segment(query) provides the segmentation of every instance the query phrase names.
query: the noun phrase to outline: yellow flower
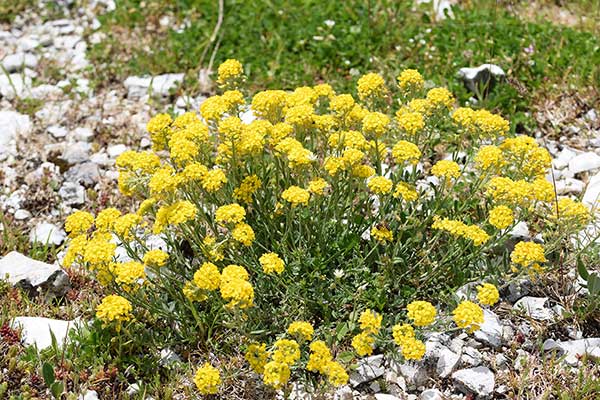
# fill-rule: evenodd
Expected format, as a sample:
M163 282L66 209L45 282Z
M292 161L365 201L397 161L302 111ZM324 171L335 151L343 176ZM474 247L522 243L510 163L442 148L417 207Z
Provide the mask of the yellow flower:
M200 108L200 112L203 118L209 123L215 123L227 112L229 107L228 105L221 96L212 96L207 99L201 104Z
M401 346L406 340L406 339L415 338L415 334L414 329L411 325L407 324L403 324L401 325L397 324L392 327L392 335L396 344Z
M470 301L462 301L453 312L453 318L455 323L458 327L462 329L467 329L471 333L479 329L480 325L484 322L484 316L483 311L480 306Z
M339 116L342 116L347 114L354 108L355 102L351 95L347 94L343 94L341 95L337 95L330 99L329 109Z
M377 334L380 329L382 321L382 315L375 312L369 309L368 309L363 312L359 318L360 328L365 332L373 334Z
M410 93L422 90L424 85L424 79L422 75L418 71L414 69L404 69L397 78L399 88L405 92Z
M394 198L401 198L406 201L413 201L417 200L418 196L417 191L413 187L408 184L404 182L397 182L396 189L393 195Z
M202 186L207 192L212 193L217 191L222 188L223 184L227 183L227 178L225 174L221 169L215 168L206 173L206 174L202 180Z
M293 126L301 128L307 128L312 124L313 120L313 113L314 111L312 105L299 105L287 109L285 113L285 122Z
M290 376L290 370L289 366L285 363L275 361L271 361L264 366L264 371L263 380L265 384L274 388L277 389L284 385L289 380Z
M123 287L124 291L132 291L142 283L140 281L146 278L145 268L144 264L134 261L130 261L128 262L120 263L116 264L114 269L115 275L115 282Z
M153 206L155 205L157 201L156 199L151 197L141 202L136 214L140 216L143 216L152 210Z
M208 262L204 262L198 270L194 274L193 280L195 285L199 288L205 290L211 291L219 289L221 281L221 275L219 271L217 266L212 263Z
M303 321L295 321L288 326L287 333L296 337L303 341L310 341L314 333L314 328L310 323Z
M498 229L506 229L514 223L514 215L513 211L509 208L501 205L502 206L497 206L493 208L490 212L489 219L490 224Z
M267 90L255 94L252 100L251 107L255 114L260 117L268 120L273 123L280 122L284 108L285 108L287 95L285 91L279 90Z
M370 112L363 118L362 123L363 131L368 135L375 137L381 137L387 130L388 126L390 122L390 118L386 115L382 113L378 112Z
M407 141L401 140L392 148L392 155L398 164L403 164L404 162L408 162L416 165L418 161L421 156L421 152L416 145Z
M87 242L83 256L85 262L90 263L92 268L99 264L106 264L111 262L116 248L116 244L111 242L110 241L110 234L108 237L102 236L96 236Z
M325 364L325 369L324 373L327 377L330 384L336 387L339 387L347 384L349 377L343 367L338 362L330 361Z
M435 307L431 303L424 301L414 301L407 305L408 317L413 321L416 326L426 326L431 325L435 321L436 311Z
M404 131L409 135L413 136L424 129L425 125L425 122L422 114L418 112L398 112L396 115L396 121L400 129Z
M487 283L483 283L485 284L477 286L477 297L478 301L482 304L491 306L495 304L499 301L499 293L497 288L493 284Z
M448 180L454 178L458 178L460 175L460 166L456 162L448 160L440 160L432 167L431 172L434 176L443 177Z
M352 342L352 346L355 350L359 356L371 355L373 351L373 345L375 341L373 336L367 332L361 332L361 333L353 337Z
M224 85L239 78L243 73L243 67L241 63L237 60L233 59L229 59L224 62L218 67L218 76L217 83L220 85Z
M357 83L357 87L359 98L363 101L370 98L377 98L381 97L385 95L387 91L384 80L381 76L375 73L370 73L363 76L359 79Z
M66 232L68 232L70 237L75 237L80 235L88 231L94 223L94 219L93 215L87 212L83 211L76 211L67 217L65 223L65 228Z
M509 132L510 129L509 122L500 116L493 114L486 110L481 109L476 111L475 110L473 117L475 125L479 128L482 137L487 138L492 138L505 135Z
M453 112L452 117L453 121L463 128L472 128L474 124L475 120L475 111L468 107L459 107Z
M234 228L232 232L232 237L237 241L241 243L245 246L251 246L251 245L255 238L255 234L251 226L245 223L238 223Z
M475 157L475 162L478 167L484 171L497 169L503 166L505 163L504 157L501 149L496 146L491 145L487 145L480 148Z
M229 223L236 224L243 221L245 218L246 213L243 207L236 203L222 206L217 209L215 215L215 219L219 224L223 225Z
M426 97L428 101L436 107L444 107L448 109L451 109L454 103L454 97L451 92L450 92L445 88L434 88L429 90Z
M405 360L418 360L422 359L425 353L426 349L425 344L421 341L412 337L408 337L403 340L401 345L402 349L402 354Z
M248 348L245 354L245 358L248 362L253 371L259 374L263 374L267 360L269 355L266 349L266 344L262 343L260 344L251 344Z
M523 267L527 267L534 263L543 263L547 261L544 252L543 246L537 243L533 242L520 242L516 244L514 249L511 254L511 261Z
M109 295L104 298L101 303L96 309L96 317L101 320L104 324L108 324L115 321L115 324L116 331L119 332L121 327L122 322L130 321L133 317L131 313L132 309L131 303L126 299L117 295Z
M393 241L393 232L390 231L387 227L383 226L379 227L375 226L370 231L371 236L375 238L376 240L380 242L384 242L388 241L389 242Z
M558 221L566 225L583 226L588 224L592 217L590 212L585 205L569 198L563 198L557 201L556 207L553 207L553 211L558 210Z
M326 345L322 340L317 340L312 342L309 347L311 352L309 358L306 368L309 371L314 372L318 372L322 374L326 373L327 367L327 363L332 361L332 356L330 351Z
M259 259L259 261L265 273L270 274L274 273L281 274L284 270L285 265L282 259L275 253L267 253L262 255Z
M113 230L116 235L126 240L131 240L134 235L134 229L137 225L141 223L142 219L140 215L136 214L128 213L116 219L114 222Z
M278 339L274 344L274 349L272 359L277 362L283 363L289 366L293 365L300 357L300 352L298 343L294 340L284 339Z
M244 178L239 187L234 190L234 198L239 201L245 203L252 203L252 195L261 187L262 183L260 179L255 175L251 175Z
M300 204L307 205L310 198L310 192L297 186L291 186L282 193L282 198L290 203L294 206Z
M371 177L367 183L368 188L372 193L381 195L390 193L393 187L393 183L390 179L380 176Z
M106 232L111 230L116 220L121 214L121 212L115 208L107 208L100 212L97 216L95 220L96 229L99 231L103 231Z
M166 264L169 257L168 253L165 252L159 249L154 249L149 251L144 255L143 260L145 265L153 267L161 267Z
M194 382L196 386L200 393L206 395L213 394L217 394L221 383L221 379L219 370L215 368L211 365L209 363L205 363L201 368L199 368L194 377Z
M322 178L317 178L315 179L310 181L309 184L309 191L314 194L319 195L323 195L325 191L325 190L328 186L328 183Z

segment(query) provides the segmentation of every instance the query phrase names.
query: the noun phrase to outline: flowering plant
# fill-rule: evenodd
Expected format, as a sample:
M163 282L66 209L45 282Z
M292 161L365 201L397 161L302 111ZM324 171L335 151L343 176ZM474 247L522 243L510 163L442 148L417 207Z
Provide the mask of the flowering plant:
M333 385L343 384L348 376L329 348L347 345L346 335L360 323L360 333L350 341L359 356L371 353L384 318L392 326L391 335L406 359L421 359L425 349L413 329L433 324L437 308L414 297L436 299L441 288L454 288L469 280L493 274L542 272L562 241L590 221L591 215L582 204L570 199L557 200L553 185L544 177L552 159L530 136L511 137L508 120L487 111L454 107L454 96L444 88L425 89L424 78L414 69L400 73L395 89L387 86L380 75L369 73L358 80L357 96L336 93L327 83L292 91L268 90L255 94L247 104L243 89L243 68L239 62L230 59L219 67L219 82L223 92L204 101L199 113L189 112L175 117L159 113L146 125L153 142L152 151L127 151L118 158L119 188L124 195L140 201L137 212L124 214L112 207L93 215L79 210L65 221L71 238L64 264L78 263L91 270L110 293L98 308L97 317L106 325L127 332L127 322L152 332L169 332L160 345L218 347L218 339L233 331L245 338L246 358L254 371L263 374L265 383L276 388L288 381L292 367L301 359L307 371L325 375ZM452 313L456 326L472 332L484 321L480 306L465 301ZM544 245L534 242L519 242L511 252L506 243L518 221L527 221L532 229L548 238ZM195 380L201 391L215 393L222 378L209 363L199 370ZM497 302L497 289L488 283L480 289L479 301L484 305ZM269 338L287 330L287 337Z

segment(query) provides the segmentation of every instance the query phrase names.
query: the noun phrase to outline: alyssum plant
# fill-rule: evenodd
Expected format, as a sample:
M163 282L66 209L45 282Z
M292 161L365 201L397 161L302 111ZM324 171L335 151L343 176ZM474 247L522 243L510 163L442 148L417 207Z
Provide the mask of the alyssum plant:
M585 206L568 198L557 200L553 186L544 176L552 158L529 136L510 137L508 121L487 111L454 107L454 98L444 87L425 90L423 77L415 70L403 70L394 89L388 88L380 75L369 73L358 80L358 100L349 94L336 94L329 84L297 88L292 92L269 90L257 93L247 105L243 91L243 67L238 61L229 60L219 67L218 80L223 92L204 101L199 113L189 112L175 118L161 113L150 120L147 127L153 142L152 151L127 151L118 158L120 192L141 201L136 213L123 214L112 207L93 215L80 210L67 218L66 227L71 239L64 264L77 263L92 271L109 293L95 311L98 319L119 335L132 335L136 329L144 329L166 345L204 349L203 363L212 349L228 352L220 342L232 334L242 339L248 363L271 387L283 388L293 372L316 379L321 374L333 385L342 385L349 379L341 360L335 361L336 350L350 343L359 356L371 354L378 345L383 352L400 348L404 359L420 359L426 351L418 330L436 323L441 330L453 321L457 329L476 330L483 321L482 307L468 300L459 304L449 318L437 318L438 309L424 299L435 301L440 289L456 287L474 278L494 281L504 273L531 274L542 272L564 241L592 218ZM223 373L207 362L198 370L195 381L202 394L218 393ZM544 237L544 244L520 241L511 252L504 244L516 222L523 221ZM479 303L492 306L499 298L495 285L487 283L478 287Z

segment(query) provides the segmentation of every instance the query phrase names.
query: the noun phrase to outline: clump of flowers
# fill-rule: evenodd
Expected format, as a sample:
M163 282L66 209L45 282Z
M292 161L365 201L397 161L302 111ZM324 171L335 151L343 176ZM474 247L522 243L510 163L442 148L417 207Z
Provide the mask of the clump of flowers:
M511 134L509 121L486 110L456 106L455 97L445 88L425 89L424 78L417 70L402 70L395 85L387 85L383 77L372 72L360 78L355 93L337 93L325 83L290 90L266 90L247 97L243 64L236 60L227 60L217 70L220 93L205 100L199 108L179 115L157 114L146 125L152 141L152 151L127 151L117 158L118 187L136 212L109 207L94 214L79 209L67 218L64 225L70 239L63 266L77 265L90 271L108 294L95 312L105 329L120 330L123 323L134 320L121 335L134 325L149 337L164 340L159 332L169 329L169 338L182 346L210 351L214 339L236 334L247 345L246 360L267 386L282 388L294 375L318 374L334 386L344 385L349 377L332 349L351 344L358 356L368 355L392 337L405 359L416 360L423 356L422 330L438 325L444 305L413 299L415 286L433 294L441 287L457 287L495 271L538 274L548 267L557 243L565 243L596 217L580 201L557 197L552 183L545 177L551 161L547 150L531 137ZM483 310L478 304L465 300L451 314L457 327L473 332L483 321ZM518 221L530 224L544 241L518 243L509 255L506 232ZM195 381L201 393L214 393L221 377L205 364ZM498 301L498 293L487 283L478 292L478 303L491 306ZM356 304L363 313L356 317L346 304ZM406 316L393 313L406 307ZM320 327L313 327L308 321L320 321ZM343 319L345 332L336 330ZM385 320L393 321L391 331L386 327ZM271 332L288 332L277 337Z

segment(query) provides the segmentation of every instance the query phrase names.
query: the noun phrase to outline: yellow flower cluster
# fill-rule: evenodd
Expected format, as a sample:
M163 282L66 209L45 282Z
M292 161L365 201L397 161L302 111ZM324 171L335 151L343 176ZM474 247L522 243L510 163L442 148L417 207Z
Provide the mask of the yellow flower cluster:
M377 240L378 241L383 243L388 242L392 242L393 240L393 232L392 232L385 226L373 226L370 232L371 236Z
M245 220L246 213L243 207L236 203L222 206L217 209L215 214L215 218L216 222L222 225L227 224L236 224L241 222Z
M133 317L131 313L132 309L131 303L123 297L116 295L107 295L96 308L96 317L101 320L104 324L115 323L116 332L120 331L122 322L130 321Z
M375 73L370 73L363 76L358 80L357 85L358 94L360 99L363 100L380 98L386 94L387 90L384 79L379 75Z
M310 323L303 321L296 321L289 325L287 333L291 335L296 337L302 341L310 341L314 333L314 328Z
M369 191L375 194L384 195L390 193L393 187L393 181L385 177L379 176L374 176L368 180L367 185Z
M467 329L468 333L472 333L480 328L480 326L484 321L484 316L483 311L480 306L470 301L466 300L466 301L461 302L453 312L453 319L455 323L458 327L462 329Z
M208 363L206 363L198 369L194 377L194 382L197 388L201 394L208 395L213 394L217 394L219 390L219 386L221 385L221 379L219 370L214 367Z
M230 82L240 77L243 73L243 69L242 64L237 60L233 59L229 59L224 62L218 67L218 78L217 82L221 85L225 85Z
M261 187L262 183L260 179L255 175L250 175L243 179L239 187L234 190L234 198L239 201L245 203L252 203L252 197L257 190Z
M245 358L248 362L253 371L259 374L264 374L264 368L267 363L268 358L269 354L266 349L266 343L262 343L260 344L251 344L248 348L245 354Z
M493 284L487 283L477 286L477 297L478 301L482 304L491 306L495 304L499 301L499 293L497 288Z
M436 310L434 306L430 303L426 301L414 301L406 306L408 312L407 316L412 320L415 325L420 327L425 326L431 325L435 320L436 314Z
M406 162L413 164L417 164L421 156L421 152L418 147L414 144L407 141L402 140L397 142L394 146L392 150L392 155L398 164L402 164Z
M450 92L445 88L433 88L428 91L426 98L434 107L444 107L448 109L451 109L454 103L454 97L451 92Z
M67 217L65 221L65 231L68 232L70 237L75 237L81 235L85 233L91 228L94 223L94 219L93 215L87 212L83 211L77 211Z
M283 260L275 253L266 253L262 255L259 259L259 261L262 267L264 272L268 274L272 274L275 273L280 274L284 271L285 265Z
M369 355L372 354L375 341L374 335L378 334L381 326L382 319L381 315L369 309L368 309L363 312L359 318L361 332L353 337L351 344L359 356Z
M401 73L397 78L399 88L406 93L417 92L423 89L424 85L424 79L422 75L418 71L414 69L404 69Z
M397 182L396 189L393 195L394 198L401 198L407 202L414 201L418 199L418 194L415 188L404 182Z
M159 249L154 249L149 251L143 256L143 261L146 266L155 267L163 267L167 262L169 257L168 253L165 252Z
M560 223L564 225L578 227L587 225L591 220L592 216L586 205L569 198L560 198L558 201L554 210L557 214L557 218Z
M547 261L545 254L544 247L540 244L533 242L518 242L515 246L510 256L513 263L525 268L531 268L534 270L541 270L539 263L543 263Z
M490 209L489 220L491 225L498 229L506 229L514 223L514 213L509 207L502 205L494 207L491 211Z
M448 160L440 160L432 167L431 172L434 176L442 177L449 181L454 178L458 178L460 175L460 166L456 162Z
M455 236L463 237L472 241L475 246L479 246L487 242L491 237L481 228L475 225L467 225L460 221L452 220L444 218L442 219L436 216L432 225L433 229L445 231Z
M400 110L396 115L396 121L399 128L405 132L410 136L414 136L425 128L425 121L422 113L417 112L413 112Z
M282 193L282 198L290 203L294 206L299 205L297 204L307 205L310 198L310 193L308 190L301 188L297 186L291 186Z

